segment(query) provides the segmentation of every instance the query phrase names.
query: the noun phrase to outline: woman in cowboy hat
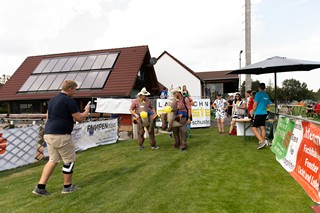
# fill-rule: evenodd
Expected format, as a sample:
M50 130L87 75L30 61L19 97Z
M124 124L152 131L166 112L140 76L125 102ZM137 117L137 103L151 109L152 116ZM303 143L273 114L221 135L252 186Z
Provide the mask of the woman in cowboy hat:
M187 137L188 123L190 123L191 113L191 108L189 99L185 97L183 97L180 87L176 87L171 91L174 97L177 101L177 115L180 119L181 126L172 128L173 133L175 142L174 145L175 149L180 147L181 151L185 151L187 147Z
M141 91L137 94L137 99L133 100L129 110L134 117L134 123L138 123L138 136L139 150L143 150L144 148L144 134L145 132L144 127L146 127L147 128L150 140L151 148L153 149L157 149L159 148L156 144L154 133L153 121L157 115L153 106L151 102L146 96L150 95L150 94L146 89L144 86ZM147 126L145 124L142 119L140 115L141 112L147 113L148 120L150 121Z

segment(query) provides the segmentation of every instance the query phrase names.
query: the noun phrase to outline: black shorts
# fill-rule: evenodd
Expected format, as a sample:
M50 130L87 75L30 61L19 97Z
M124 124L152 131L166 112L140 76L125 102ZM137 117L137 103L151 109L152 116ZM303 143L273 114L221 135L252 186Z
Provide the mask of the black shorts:
M252 119L252 127L256 127L265 126L265 125L267 114L263 115L254 115Z

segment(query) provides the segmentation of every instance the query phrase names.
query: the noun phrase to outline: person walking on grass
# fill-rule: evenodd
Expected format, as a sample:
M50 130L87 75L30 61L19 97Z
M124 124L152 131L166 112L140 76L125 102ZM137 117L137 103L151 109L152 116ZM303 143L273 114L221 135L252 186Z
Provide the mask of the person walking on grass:
M257 149L260 149L268 145L268 141L265 139L266 135L265 120L266 122L267 113L266 109L269 107L270 103L270 99L268 95L266 94L265 89L265 84L260 82L259 87L259 92L257 92L254 98L254 100L253 109L251 110L252 122L252 130L255 135L259 141L259 143ZM260 132L257 130L260 129Z
M44 167L38 184L33 191L34 194L39 195L51 195L46 189L46 184L58 163L62 160L63 164L62 170L64 178L64 185L62 189L63 194L73 192L80 189L72 184L72 176L76 157L75 150L75 144L71 136L75 120L79 122L83 122L89 114L90 105L86 105L84 113L81 114L76 103L71 97L75 94L77 86L76 82L69 80L65 80L62 85L62 91L50 100L48 104L47 121L44 132L44 139L47 143L49 158L49 160Z
M223 99L221 94L219 93L217 96L217 98L212 105L212 106L216 111L216 116L218 129L220 134L225 134L224 121L226 117L226 112L225 112L229 105L229 103L224 99Z

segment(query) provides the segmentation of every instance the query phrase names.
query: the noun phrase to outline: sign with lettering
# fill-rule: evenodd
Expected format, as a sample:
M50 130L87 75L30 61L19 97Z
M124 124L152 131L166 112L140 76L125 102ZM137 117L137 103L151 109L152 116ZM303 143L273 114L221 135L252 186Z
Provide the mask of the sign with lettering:
M100 145L116 143L118 138L118 120L116 119L113 119L109 120L99 121L84 123L82 123L75 125L72 134L73 140L75 141L76 149L77 150L83 150Z
M283 159L286 155L288 150L289 144L293 129L295 125L295 121L291 120L287 117L280 117L278 120L277 128L275 133L273 141L273 145L271 149L276 155L277 159L279 160Z
M210 103L210 99L193 99L192 111L191 113L192 115L191 128L206 127L210 127L211 123L210 118L210 110L211 108ZM158 114L164 113L164 108L167 104L169 100L170 99L157 99L157 103L156 108ZM156 126L160 127L162 123L160 122L162 121L156 121Z
M312 123L306 121L296 120L294 123L294 127L292 130L292 119L281 117L279 121L273 143L272 150L276 155L278 161L303 188L315 203L320 204L319 184L320 174L319 170L320 164L320 127Z

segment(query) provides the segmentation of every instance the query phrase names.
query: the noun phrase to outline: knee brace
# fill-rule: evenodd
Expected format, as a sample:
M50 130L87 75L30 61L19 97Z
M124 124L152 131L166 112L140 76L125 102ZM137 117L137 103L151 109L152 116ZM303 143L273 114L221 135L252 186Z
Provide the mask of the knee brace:
M66 174L72 174L73 172L74 162L70 162L72 163L64 163L62 170L63 173Z

